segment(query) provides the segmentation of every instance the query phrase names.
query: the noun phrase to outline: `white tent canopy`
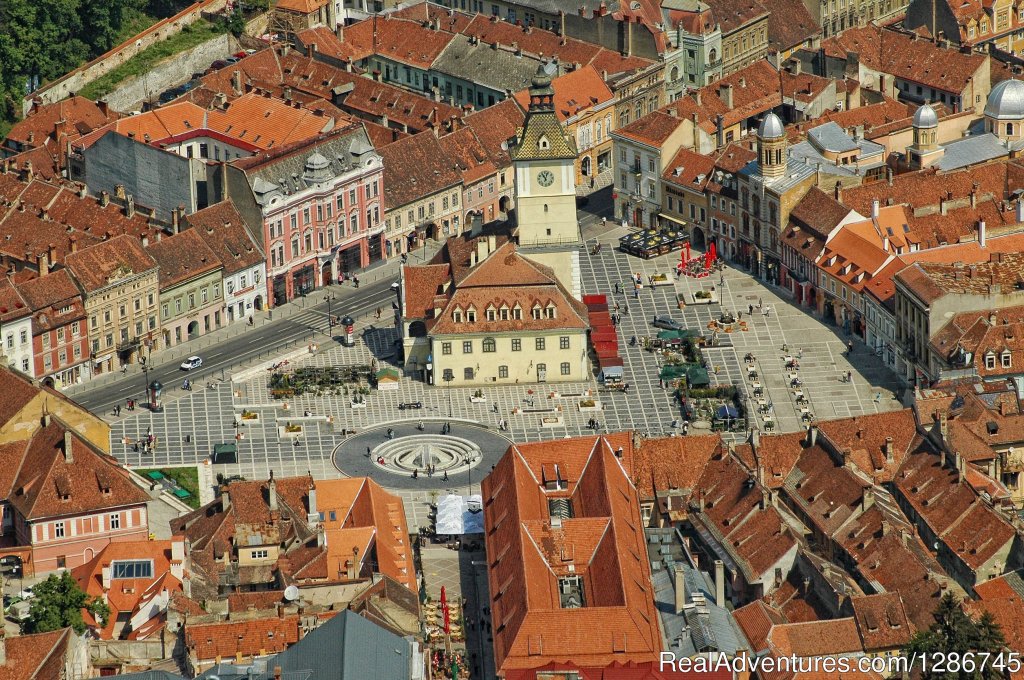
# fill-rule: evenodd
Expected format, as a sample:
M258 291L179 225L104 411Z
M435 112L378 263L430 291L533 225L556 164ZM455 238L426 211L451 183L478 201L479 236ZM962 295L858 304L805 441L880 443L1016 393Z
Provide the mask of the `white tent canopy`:
M465 496L457 495L447 495L439 500L437 504L437 513L435 523L435 533L439 535L459 535L480 533L484 532L483 524L482 499L480 495Z

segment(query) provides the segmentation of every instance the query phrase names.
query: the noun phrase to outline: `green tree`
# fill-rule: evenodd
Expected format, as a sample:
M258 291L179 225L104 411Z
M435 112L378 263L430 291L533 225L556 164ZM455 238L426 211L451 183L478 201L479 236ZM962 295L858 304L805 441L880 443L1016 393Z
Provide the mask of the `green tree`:
M952 656L962 661L968 653L989 653L994 656L1005 648L1005 641L1000 627L987 612L976 622L965 613L956 597L948 591L942 598L933 614L935 621L928 629L915 634L904 653L918 669L922 668L920 659L927 659L926 671L920 676L926 680L996 680L1002 677L1002 669L997 669L988 664L984 669L978 668L968 671L959 668L955 671L937 672L934 666L937 653ZM974 656L977 665L981 665L981 657Z
M37 633L53 631L69 626L79 635L87 629L82 616L82 610L86 609L96 618L104 620L110 615L110 609L101 598L91 598L80 588L68 570L59 575L53 573L45 580L35 586L33 598L25 628L26 633Z

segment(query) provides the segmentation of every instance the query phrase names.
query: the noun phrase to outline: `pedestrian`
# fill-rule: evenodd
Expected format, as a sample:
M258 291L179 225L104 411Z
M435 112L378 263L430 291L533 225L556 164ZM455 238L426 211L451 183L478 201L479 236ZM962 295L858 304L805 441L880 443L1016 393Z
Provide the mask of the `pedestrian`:
M634 287L634 295L635 299L638 299L639 297L639 288Z
M382 310L379 306L376 309L376 319L380 319L382 314Z
M749 304L748 307L748 315L752 315L753 311L753 304Z
M448 480L448 475L447 471L444 471L443 478L442 482L443 481L447 482Z
M852 355L852 354L854 350L854 344L852 340L851 339L848 343L848 355Z
M629 313L629 307L627 302L624 306L624 312L627 316Z
M874 399L875 404L876 403L880 403L882 396L881 392L876 392Z
M366 456L369 457L371 456L371 447L369 446L367 446L366 451Z
M615 312L619 312L620 306L618 302L617 301L614 305L614 310Z
M763 304L762 300L763 299L759 297L758 302L758 307L761 308Z
M614 289L615 294L620 294L621 292L621 288L620 284L616 281Z
M852 382L852 371L848 371L847 374L847 382Z
M742 318L742 310L739 310L738 313L737 320L741 320Z

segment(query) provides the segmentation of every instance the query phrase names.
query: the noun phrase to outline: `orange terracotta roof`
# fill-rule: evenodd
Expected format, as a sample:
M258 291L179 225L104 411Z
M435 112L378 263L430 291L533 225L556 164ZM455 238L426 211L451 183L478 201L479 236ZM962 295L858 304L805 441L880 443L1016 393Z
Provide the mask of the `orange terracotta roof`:
M942 297L951 294L988 294L991 285L1001 285L1003 291L1014 291L1020 283L1024 283L1024 253L1004 253L1000 258L974 264L966 268L959 263L937 263L917 262L898 273L895 278L909 291L927 305Z
M631 140L636 141L659 150L666 141L685 121L678 117L658 110L615 130L612 134Z
M111 609L111 615L101 624L83 609L83 617L96 635L101 639L112 639L116 628L125 622L118 617L125 615L133 617L139 613L143 603L148 602L163 589L181 591L182 582L170 575L171 561L171 541L124 541L109 543L91 560L72 570L72 576L87 595L105 600ZM103 586L103 568L110 568L113 562L121 560L151 560L152 565L152 578L110 579L108 589ZM148 619L163 622L162 610ZM145 639L137 635L134 639Z
M911 409L821 421L818 423L819 435L825 437L837 449L849 449L848 460L864 474L880 483L892 481L898 468L917 444L918 440L914 415ZM892 459L887 461L886 454L887 440L892 437Z
M593 66L588 65L555 78L550 85L555 92L553 100L556 115L563 124L570 118L582 112L613 100L613 93L605 83L600 74ZM530 98L528 89L515 93L515 99L524 110L529 108Z
M768 645L776 657L795 656L799 658L834 656L855 653L863 650L855 619L850 617L838 619L800 623L780 624L773 626L768 636Z
M656 492L674 490L690 491L695 487L711 457L722 452L723 443L719 435L693 435L685 437L644 438L638 448L633 449L630 467L631 475L642 498L653 498Z
M471 128L466 127L445 135L439 139L441 146L449 160L454 162L465 186L468 187L472 184L488 177L493 177L498 169L489 156L483 145Z
M482 485L488 555L494 555L489 571L496 662L500 673L570 658L582 666L604 666L614 661L655 661L660 643L636 492L614 451L615 439L585 437L511 447ZM579 575L583 608L562 608L559 598L558 577L572 573ZM572 505L572 519L553 527L548 519L548 497L559 496ZM544 490L544 481L559 478L566 487L554 494ZM562 555L572 555L573 573ZM573 539L588 547L573 548ZM599 628L607 635L592 635Z
M801 0L773 0L768 18L768 32L769 52L781 52L799 46L806 41L821 35L821 29L807 8Z
M285 650L301 638L299 628L300 618L297 614L280 618L272 617L204 624L188 623L184 625L185 644L189 651L200 661L210 661L218 658L231 659L239 655L244 658L249 658L277 653Z
M398 209L415 201L447 189L451 189L461 184L461 175L454 164L449 161L439 140L433 134L420 134L398 140L378 151L383 160L384 170L383 190L386 210Z
M277 0L274 4L274 9L288 11L303 14L311 14L317 11L322 7L329 4L330 0Z
M768 636L773 626L779 624L786 623L785 617L777 610L762 600L757 600L733 611L733 615L742 632L751 645L756 655L768 649Z
M13 141L31 148L41 147L47 139L54 141L58 150L67 143L118 118L119 114L102 103L98 103L81 96L75 95L51 104L43 104L35 103L27 116L13 125L7 135L6 141Z
M33 312L33 333L50 330L84 318L84 303L81 293L67 269L61 269L44 276L39 276L16 285L26 303ZM0 291L0 299L4 293Z
M472 129L489 154L493 162L499 167L506 167L511 163L506 142L516 134L517 129L522 127L525 119L524 111L513 97L495 105L468 115L464 120L465 124Z
M904 608L902 600L898 592L852 597L850 601L864 650L868 652L883 651L905 648L913 636L914 632Z
M689 189L696 192L702 192L711 180L715 166L715 159L709 156L696 153L689 149L680 148L666 167L662 177L665 182Z

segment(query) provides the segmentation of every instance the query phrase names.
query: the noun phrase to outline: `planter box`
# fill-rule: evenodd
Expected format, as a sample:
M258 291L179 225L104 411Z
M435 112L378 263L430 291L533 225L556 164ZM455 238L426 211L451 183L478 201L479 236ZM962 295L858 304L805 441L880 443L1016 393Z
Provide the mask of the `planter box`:
M578 408L580 412L584 412L599 411L603 410L603 404L599 401L595 401L593 406L585 406L581 404L578 404Z
M298 431L292 432L287 431L285 426L278 426L279 433L279 437L283 439L288 438L299 438L303 436L303 429L300 425Z
M488 398L480 396L482 397L471 396L470 398L470 402L473 403L486 403L487 399Z
M560 417L546 417L541 419L541 427L551 428L563 426L564 422L564 418Z
M668 274L658 274L653 277L653 281L656 283L665 283L669 281Z
M247 417L240 414L236 417L236 421L243 424L248 424L250 423L257 424L261 421L258 413L254 413Z
M694 294L692 297L692 304L698 304L696 305L717 303L717 297L713 292L710 297L703 298L699 298Z
M366 408L366 402L364 401L362 402L351 402L351 408L356 409Z

